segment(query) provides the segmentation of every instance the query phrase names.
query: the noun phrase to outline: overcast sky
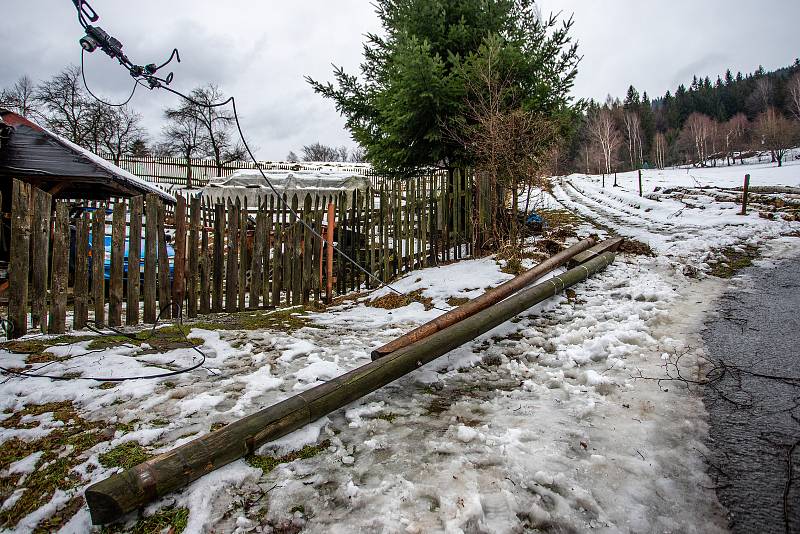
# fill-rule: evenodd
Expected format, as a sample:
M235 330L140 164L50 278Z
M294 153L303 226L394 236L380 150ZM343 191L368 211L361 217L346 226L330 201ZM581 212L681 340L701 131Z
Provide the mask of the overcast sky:
M121 41L130 59L139 64L164 61L174 46L180 50L182 63L175 66L174 88L187 91L206 82L216 83L228 94L235 95L246 133L261 159L282 159L291 151L316 141L332 145L354 145L332 104L316 95L302 79L306 74L323 81L331 78L331 62L356 73L361 57L363 34L381 31L369 0L305 0L283 1L139 0L132 2L93 0L92 5L101 17L97 24ZM767 70L791 64L800 53L800 0L687 0L653 1L631 0L542 0L539 4L544 15L554 10L575 18L574 34L583 56L574 93L576 97L604 99L607 94L622 97L630 83L654 97L691 80L692 74L715 77L727 68L749 73L762 64ZM70 63L80 63L79 39L82 35L71 0L4 0L0 18L0 86L10 85L23 73L41 81ZM94 92L110 100L125 100L132 84L129 75L100 52L87 56L86 75ZM154 138L161 129L161 110L178 102L168 93L140 90L131 104L142 113Z

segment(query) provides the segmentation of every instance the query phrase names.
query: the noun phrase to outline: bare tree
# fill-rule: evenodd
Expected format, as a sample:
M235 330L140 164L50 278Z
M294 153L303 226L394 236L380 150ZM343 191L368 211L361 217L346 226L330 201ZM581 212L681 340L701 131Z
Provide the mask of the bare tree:
M630 164L632 169L637 169L641 167L643 161L642 148L642 134L641 121L639 115L636 111L625 110L622 117L624 125Z
M224 165L244 158L246 153L244 146L236 140L235 123L235 116L230 108L218 105L226 100L224 93L213 83L194 89L191 94L192 99L202 105L199 106L190 102L184 102L180 109L182 113L194 115L196 119L203 127L207 143L204 145L209 156L213 158L219 175L221 176Z
M797 126L791 121L785 117L772 107L770 107L758 117L755 123L755 130L758 140L763 147L771 152L774 160L776 161L781 168L783 159L786 154L797 139Z
M340 147L344 150L344 154L340 151L340 148L324 145L318 142L316 142L309 145L303 145L301 152L301 160L308 162L326 162L347 161L347 151L346 147ZM344 160L341 156L344 155Z
M164 141L157 147L157 153L164 155L168 154L177 155L186 160L187 178L187 188L192 189L192 171L191 158L207 154L208 141L204 124L193 110L187 110L185 105L176 109L166 109L165 115L167 122L162 131Z
M366 160L366 151L361 145L356 145L356 147L351 150L349 160L352 163L364 163Z
M653 153L656 166L660 169L664 169L666 165L667 142L665 135L661 132L657 132L654 137L653 144Z
M705 167L709 153L710 144L715 131L714 122L711 118L703 114L695 112L688 117L684 126L683 134L693 149L695 156L695 164Z
M117 108L107 108L104 122L99 130L102 147L111 154L113 162L118 165L122 157L133 152L135 142L143 143L147 133L141 125L141 115L125 105Z
M726 159L728 164L735 163L735 152L742 150L749 126L749 122L747 118L742 112L733 117L723 125L724 141L725 145Z
M798 72L789 80L787 90L788 88L788 97L789 101L788 106L790 113L794 116L797 121L800 121L800 72Z
M48 127L56 133L79 145L84 145L87 130L86 126L87 116L93 112L91 103L87 97L81 85L81 73L80 68L74 65L70 65L52 78L40 84L35 91L35 103L40 106L40 110Z
M286 161L289 162L295 163L300 161L299 158L295 152L291 151L290 151L288 155L286 157Z
M596 112L589 118L588 127L589 131L602 153L603 159L603 172L610 175L613 171L613 164L616 153L621 143L621 136L614 122L611 111L607 108L603 108Z
M506 236L510 236L511 254L517 254L518 222L517 218L520 186L531 185L547 186L548 182L543 176L551 157L550 150L557 137L555 128L548 119L523 109L517 95L513 80L502 72L499 66L499 44L490 41L483 52L485 54L471 65L471 75L466 78L467 97L465 103L468 121L457 130L446 126L447 133L465 147L466 151L475 163L479 179L488 181L488 190L493 191L491 198L494 225L490 230L495 244L499 245L504 242ZM505 197L506 191L510 192L512 203L511 217L508 216Z
M37 113L38 108L35 96L36 92L35 84L29 76L23 75L10 87L0 92L0 107L4 107L26 118L33 118Z

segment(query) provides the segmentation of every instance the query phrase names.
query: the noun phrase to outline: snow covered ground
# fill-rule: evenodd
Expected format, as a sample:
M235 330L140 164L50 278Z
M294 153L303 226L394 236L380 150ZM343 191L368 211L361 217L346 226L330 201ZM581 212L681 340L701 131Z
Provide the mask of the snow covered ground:
M127 525L185 526L184 532L584 532L725 532L725 521L704 465L706 414L698 393L679 382L664 382L664 364L683 354L685 376L700 376L703 370L693 357L706 354L698 333L715 297L728 283L710 274L757 248L765 261L780 254L798 253L799 222L758 217L759 205L747 216L736 215L739 206L700 189L663 192L672 186L691 187L680 169L659 173L661 190L640 198L632 182L623 177L620 188L601 187L599 177L576 175L556 179L553 195L536 203L546 217L564 207L584 217L557 228L571 242L592 232L626 235L650 246L657 256L622 253L611 267L566 294L542 304L408 376L306 428L262 448L259 458L237 461L125 519ZM77 498L86 486L120 469L109 465L108 454L127 442L150 454L164 451L369 361L370 351L455 304L511 277L494 258L485 258L412 273L394 285L403 291L420 291L435 307L416 302L393 310L368 305L386 293L385 288L316 313L282 312L278 322L261 313L248 321L222 317L223 327L199 323L189 332L208 361L194 372L146 382L123 382L111 388L92 381L55 382L44 378L6 378L0 386L0 444L6 457L0 464L0 524L7 531L27 532L36 527L74 533L91 531L88 511ZM197 362L198 352L179 343L120 342L92 353L93 338L50 349L44 373L151 374ZM764 171L777 184L795 185L798 165ZM27 356L1 351L4 366L23 366ZM24 488L51 488L33 500ZM62 477L50 487L40 471ZM741 165L728 170L740 175Z

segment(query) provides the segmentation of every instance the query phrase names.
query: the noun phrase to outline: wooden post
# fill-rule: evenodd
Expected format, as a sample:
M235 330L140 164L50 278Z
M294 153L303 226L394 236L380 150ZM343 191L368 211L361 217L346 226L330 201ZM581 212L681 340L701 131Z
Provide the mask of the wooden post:
M210 313L211 287L211 254L209 248L209 232L208 227L204 224L202 229L200 261L199 262L199 282L200 286L199 293L200 302L199 307L199 313L204 314Z
M170 270L168 253L166 244L165 225L165 206L163 202L158 202L157 234L158 238L158 285L159 307L158 312L163 320L172 318L170 275Z
M130 217L128 247L127 278L126 324L132 326L139 324L139 311L141 264L141 241L143 200L142 196L135 196L130 199Z
M603 173L602 176L602 188L605 188L605 173Z
M31 237L32 243L30 300L31 304L31 318L32 328L40 327L42 333L46 333L48 320L47 295L49 272L49 266L52 198L49 194L36 187L32 188L34 208L32 223L33 228Z
M216 313L223 311L223 282L224 278L225 240L225 214L226 205L218 201L215 205L214 235L213 246L214 250L213 265L212 311Z
M274 224L273 251L272 266L272 284L271 288L272 292L271 305L276 308L280 305L280 301L282 282L282 237L285 227L281 222L280 213L285 213L283 206L279 200L275 199L276 203L274 215L275 219ZM270 205L272 206L273 199L271 197Z
M643 195L643 190L642 175L642 171L640 168L638 171L639 196L642 197Z
M199 253L198 249L199 243L200 216L201 206L199 197L192 197L190 207L190 226L189 230L187 292L187 317L193 318L197 316L198 282L199 264Z
M186 269L186 239L187 235L186 220L186 214L187 208L186 199L182 196L178 194L175 215L175 226L176 228L174 245L174 258L172 292L172 301L176 307L175 313L181 315L184 313L183 307L185 299L186 287L185 273Z
M306 305L309 301L310 292L312 288L313 268L312 258L313 252L313 245L312 234L309 229L312 219L311 208L312 210L312 200L310 195L306 194L303 201L303 206L302 221L304 224L298 228L299 233L302 237L302 242L299 247L299 253L303 255L297 260L301 271L300 282L300 297L302 304Z
M250 280L250 295L248 307L252 310L260 308L261 294L263 287L263 271L262 267L263 261L266 219L266 206L262 206L260 197L259 199L256 220L256 224L253 242L253 251L250 268L251 275Z
M230 313L235 312L237 308L238 284L238 267L239 227L239 211L240 201L237 196L235 204L229 201L227 205L228 210L227 227L228 238L225 295L225 311Z
M92 237L92 278L94 314L94 318L95 326L99 328L103 327L105 323L105 217L106 205L100 202L93 214Z
M747 215L747 208L749 192L750 174L746 174L745 176L743 188L742 205L740 215Z
M32 206L32 186L21 181L14 179L12 187L12 206L11 237L9 275L9 338L17 338L27 334L28 285L30 250Z
M333 262L334 250L333 246L335 226L335 205L332 201L328 203L327 218L327 234L326 238L327 242L327 248L326 246L327 255L326 276L327 274L326 287L326 303L331 305L333 298Z
M88 321L88 304L89 300L88 296L89 280L88 262L89 240L89 225L88 214L84 213L78 218L76 226L76 251L74 281L74 305L73 328L77 330L85 328Z
M123 285L124 258L125 242L125 231L126 227L125 216L125 205L122 200L118 200L113 206L111 252L109 286L109 304L108 325L116 327L122 325Z
M66 313L68 282L69 250L69 206L64 202L57 202L54 227L53 242L52 275L51 292L52 300L49 333L56 334L63 334L66 330Z
M292 244L291 248L292 252L291 263L291 305L300 305L302 302L302 274L303 268L301 243L303 227L300 221L304 214L298 213L299 207L299 200L296 192L292 198L292 208L300 217L293 216L292 233Z
M249 265L248 256L248 211L246 197L238 209L240 217L239 230L240 235L239 242L239 247L237 293L237 309L240 311L245 311L247 282L247 273Z
M148 194L146 197L146 222L144 272L144 280L143 293L144 301L143 305L144 311L144 323L155 324L157 317L156 297L157 279L158 229L158 203L160 202L155 194Z

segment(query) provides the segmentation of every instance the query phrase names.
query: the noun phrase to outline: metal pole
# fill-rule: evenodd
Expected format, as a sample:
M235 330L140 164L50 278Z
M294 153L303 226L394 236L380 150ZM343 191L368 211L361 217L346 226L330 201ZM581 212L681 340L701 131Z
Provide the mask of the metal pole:
M265 443L279 438L344 406L417 369L543 301L586 279L591 275L605 268L613 262L615 254L607 252L582 265L537 285L525 289L505 300L448 328L399 350L378 361L374 361L201 437L91 486L84 492L93 523L100 524L111 522L159 497L176 490L210 472L251 453Z

